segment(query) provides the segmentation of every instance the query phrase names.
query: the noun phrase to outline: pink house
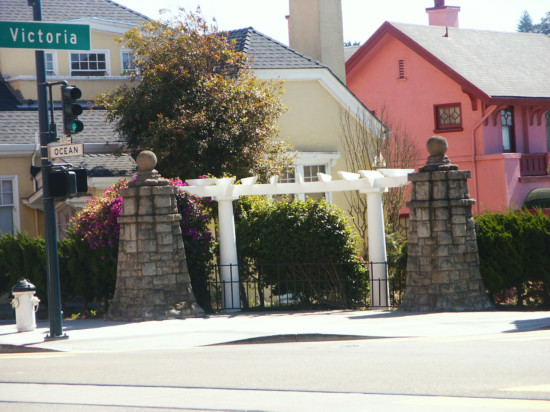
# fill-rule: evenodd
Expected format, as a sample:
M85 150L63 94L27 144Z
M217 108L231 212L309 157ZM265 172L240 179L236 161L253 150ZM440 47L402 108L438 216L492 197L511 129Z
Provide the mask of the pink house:
M431 135L443 135L449 143L448 155L452 163L458 164L461 170L471 170L470 195L477 200L477 213L486 209L493 211L503 210L509 207L522 207L528 194L536 189L550 189L548 166L550 151L550 37L540 34L483 31L458 28L459 7L446 6L443 0L435 0L435 7L427 9L430 25L423 26L385 22L374 34L346 63L347 86L370 110L376 113L385 108L393 119L404 125L416 141L421 153L420 160L423 164L428 155L424 145Z

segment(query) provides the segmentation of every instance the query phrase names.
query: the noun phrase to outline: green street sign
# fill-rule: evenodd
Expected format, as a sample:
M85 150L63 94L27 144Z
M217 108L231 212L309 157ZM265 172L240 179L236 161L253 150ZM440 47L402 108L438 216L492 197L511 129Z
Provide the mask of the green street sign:
M10 48L47 49L90 50L90 26L81 24L67 24L36 22L10 22L2 21L0 24L0 48Z

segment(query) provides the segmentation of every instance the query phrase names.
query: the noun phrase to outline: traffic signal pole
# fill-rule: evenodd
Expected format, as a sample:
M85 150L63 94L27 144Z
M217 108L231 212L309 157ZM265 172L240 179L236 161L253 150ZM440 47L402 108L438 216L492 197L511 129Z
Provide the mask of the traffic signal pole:
M50 140L50 128L48 122L48 100L46 90L46 74L44 50L35 50L37 88L40 144L44 214L47 272L48 305L50 333L45 340L68 338L63 334L62 325L63 315L61 307L61 301L59 267L56 222L55 204L50 195L50 182L49 175L51 171L51 164L48 158L48 144ZM41 0L28 0L28 4L33 7L33 21L42 21L42 13Z

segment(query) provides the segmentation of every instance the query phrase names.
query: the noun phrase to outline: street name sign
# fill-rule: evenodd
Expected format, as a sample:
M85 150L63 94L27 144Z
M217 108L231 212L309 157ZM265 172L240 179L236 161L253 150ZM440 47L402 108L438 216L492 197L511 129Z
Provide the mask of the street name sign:
M84 155L83 147L83 143L78 143L74 144L68 144L48 145L48 159L51 160L55 158L67 157L80 156Z
M16 22L2 21L0 24L0 48L14 48L43 49L90 50L91 46L90 35L90 26L82 24L68 24L37 22Z

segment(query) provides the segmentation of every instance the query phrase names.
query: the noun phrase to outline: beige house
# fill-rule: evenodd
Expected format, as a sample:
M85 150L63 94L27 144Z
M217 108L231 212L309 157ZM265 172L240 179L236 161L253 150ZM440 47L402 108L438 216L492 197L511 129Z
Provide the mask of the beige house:
M281 134L299 151L294 167L280 181L287 182L302 178L306 181L316 181L318 171L339 178L337 172L346 169L340 137L341 112L347 112L352 119L364 118L374 133L381 136L386 129L345 86L341 12L340 0L291 0L289 24L292 47L299 48L299 52L249 28L230 32L229 36L236 41L236 47L252 59L251 68L259 78L285 80L283 102L288 110L280 119ZM32 166L39 165L38 121L33 50L0 49L0 232L25 232L32 235L43 235L42 198L38 169ZM43 20L85 23L91 26L92 51L46 51L46 62L49 81L65 80L83 90L83 104L90 104L93 96L104 90L113 88L127 80L127 72L133 69L131 55L114 39L133 25L145 22L147 18L108 0L72 0L70 9L64 0L43 0ZM87 111L80 117L85 126L84 131L73 136L73 142L83 142L85 157L65 159L88 170L90 193L102 190L121 177L132 175L136 163L127 155L117 159L110 153L123 146L110 125L105 125L102 111ZM0 5L0 20L32 20L31 8L27 6L27 0L1 0ZM57 204L58 233L62 233L70 217L82 206L86 198L75 198ZM324 193L312 197L324 196L342 208L348 208L343 194ZM54 99L59 99L59 91L54 89Z
M374 134L382 137L386 131L385 127L353 94L345 85L345 63L340 0L290 0L289 31L290 43L289 47L251 28L242 29L229 32L229 38L236 41L236 48L245 53L251 60L251 67L258 78L265 79L283 79L285 92L282 99L288 110L280 119L281 136L286 137L298 153L294 169L281 178L283 182L293 182L298 174L306 181L316 181L318 172L329 174L338 179L337 171L348 171L345 163L344 148L340 140L342 111L348 114L351 119L359 124L368 124ZM347 205L344 194L325 193L327 199L346 211ZM373 159L366 159L366 168Z
M38 130L37 93L34 50L0 48L0 233L15 233L21 231L31 235L43 235L42 193L39 169L40 162ZM133 61L129 50L122 48L116 38L135 25L146 22L148 18L108 0L70 0L70 6L63 0L42 0L42 21L86 24L91 27L91 51L45 50L47 81L52 82L64 80L82 89L82 104L85 108L91 104L93 97L104 90L111 89L127 81L129 72L133 69ZM121 177L132 175L136 165L129 156L113 157L113 151L122 147L110 126L105 126L103 112L85 110L80 117L84 124L84 131L73 136L73 143L84 143L84 157L68 159L57 159L57 163L68 160L75 166L81 166L87 168L89 192L93 194L106 188ZM33 11L26 0L1 0L0 5L0 21L33 21ZM58 233L62 236L69 219L89 196L56 203ZM54 101L55 119L61 131L60 91L58 86L54 86L52 95Z

